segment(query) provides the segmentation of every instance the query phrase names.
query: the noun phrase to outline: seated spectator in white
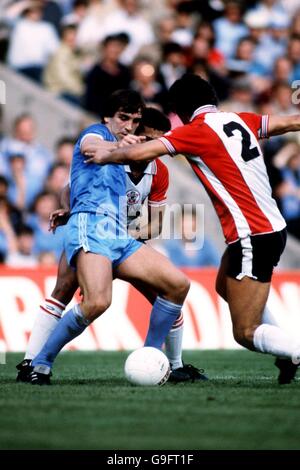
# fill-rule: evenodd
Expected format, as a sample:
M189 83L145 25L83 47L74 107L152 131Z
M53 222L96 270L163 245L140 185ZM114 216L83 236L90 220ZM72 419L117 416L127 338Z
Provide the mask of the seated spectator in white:
M180 44L181 46L185 48L189 47L192 43L193 39L193 32L195 24L195 19L193 13L193 11L190 6L191 4L190 2L182 1L175 6L176 12L175 17L176 25L174 30L171 36L171 40L176 43Z
M49 219L50 213L59 208L58 199L54 194L45 191L37 196L33 206L33 213L27 217L26 223L33 229L35 242L34 247L34 253L38 256L41 252L48 251L53 251L55 254L57 260L58 260L63 250L64 227L58 227L54 234L49 231Z
M0 152L4 156L0 160L0 172L8 178L12 178L11 169L9 163L9 156L16 154L25 156L25 175L27 188L26 201L30 205L36 196L42 189L53 160L53 156L49 150L41 144L36 141L36 125L31 115L25 113L16 118L13 127L13 136L4 138L0 144Z
M10 41L7 59L9 66L21 73L34 80L40 82L42 76L42 72L50 57L55 51L59 44L58 38L55 30L53 26L41 20L42 16L42 6L40 2L36 1L32 1L24 11L21 18L16 24L13 30Z
M18 228L15 236L14 245L11 245L5 260L5 264L11 267L33 267L37 265L38 261L37 256L33 253L34 241L34 233L31 227L24 225Z
M51 169L47 178L45 184L46 191L56 195L59 199L62 189L69 183L69 168L65 165L61 163L56 163Z
M84 92L84 88L80 57L78 55L76 51L76 31L77 29L75 25L71 25L62 27L62 34L60 46L52 56L44 71L43 79L45 86L48 90L74 104L79 105L81 104L81 99Z
M173 239L167 240L163 243L163 248L170 260L178 267L197 268L211 266L218 266L220 261L220 257L216 249L206 236L204 238L202 247L201 244L201 240L197 238L200 234L199 223L202 225L203 221L198 219L196 211L191 211L183 210L181 217L181 225L177 234Z
M128 67L120 63L120 57L128 43L128 35L124 33L109 35L102 41L100 53L101 55L99 62L90 70L86 77L86 85L85 108L96 115L101 115L101 111L107 96L119 89L128 88L130 81L130 72Z
M63 164L70 168L72 161L73 155L73 151L76 140L69 136L65 136L60 139L56 142L55 149L55 161Z
M138 54L140 49L145 45L153 43L155 40L153 29L151 25L143 18L140 12L140 0L119 0L119 8L106 17L101 28L99 40L101 40L109 35L124 32L129 36L130 42L122 54L121 58L121 62L127 65L131 64L134 59Z

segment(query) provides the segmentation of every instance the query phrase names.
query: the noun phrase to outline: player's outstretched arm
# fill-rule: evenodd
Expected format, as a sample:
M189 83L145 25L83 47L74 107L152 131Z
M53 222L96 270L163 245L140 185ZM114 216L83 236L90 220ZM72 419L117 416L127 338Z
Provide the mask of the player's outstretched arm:
M268 135L271 136L280 135L289 132L293 132L300 131L300 115L283 116L279 116L269 115L268 131Z
M163 143L156 139L152 141L141 144L132 145L127 147L123 147L112 151L108 151L103 149L98 149L93 156L85 160L86 163L96 163L100 164L111 163L126 163L130 161L135 161L152 160L159 156L167 154L166 148Z

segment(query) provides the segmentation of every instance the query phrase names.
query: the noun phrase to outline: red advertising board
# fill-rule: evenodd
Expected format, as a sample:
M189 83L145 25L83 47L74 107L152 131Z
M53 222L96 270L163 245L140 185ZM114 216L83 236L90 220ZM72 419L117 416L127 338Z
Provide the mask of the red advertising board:
M39 311L39 306L45 297L50 295L56 279L56 269L35 268L31 269L15 269L0 267L0 351L24 351L35 319ZM98 319L79 337L70 344L67 349L93 350L98 349L110 350L133 349L142 346L148 325L150 309L150 304L135 289L125 282L116 280L113 285L113 300L111 306L102 317ZM215 293L214 286L216 271L207 269L185 271L191 280L191 288L183 310L185 325L183 344L184 349L199 349L234 348L238 347L232 336L230 317L226 303ZM269 308L276 319L287 330L300 330L300 272L279 272L275 274L268 303Z

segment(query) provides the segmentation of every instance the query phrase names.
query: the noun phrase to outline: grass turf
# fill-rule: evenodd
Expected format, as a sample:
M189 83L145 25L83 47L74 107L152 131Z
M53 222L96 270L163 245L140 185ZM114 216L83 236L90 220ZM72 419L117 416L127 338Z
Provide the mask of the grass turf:
M299 381L291 385L279 386L276 380L277 372L270 357L244 351L198 351L184 353L185 361L205 368L211 380L206 383L199 382L146 388L130 386L123 376L123 366L126 353L110 352L83 353L75 352L61 354L57 361L51 387L15 383L15 365L23 356L19 354L7 354L7 365L0 365L0 449L170 449L179 450L189 449L206 450L239 449L300 449L300 434Z

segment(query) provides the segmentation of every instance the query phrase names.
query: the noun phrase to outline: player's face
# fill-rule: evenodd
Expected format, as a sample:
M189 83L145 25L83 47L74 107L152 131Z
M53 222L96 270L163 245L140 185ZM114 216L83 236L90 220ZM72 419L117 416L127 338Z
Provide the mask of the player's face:
M112 117L106 118L106 124L109 129L116 138L120 140L129 134L133 134L137 128L140 122L142 117L141 113L128 113L120 110Z

